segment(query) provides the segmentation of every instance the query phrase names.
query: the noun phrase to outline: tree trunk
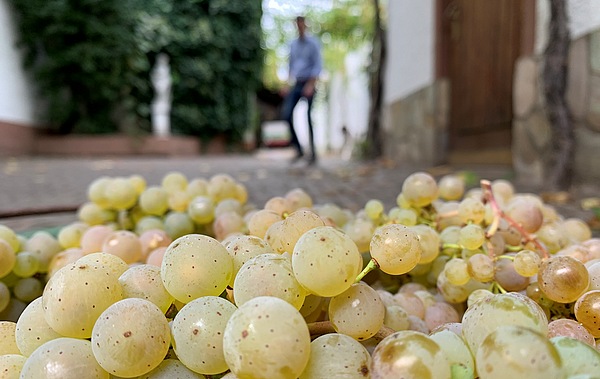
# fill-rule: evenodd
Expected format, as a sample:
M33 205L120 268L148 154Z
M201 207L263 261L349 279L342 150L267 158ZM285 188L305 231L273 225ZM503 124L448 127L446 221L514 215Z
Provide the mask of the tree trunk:
M384 86L383 76L385 71L386 55L386 37L380 14L380 7L379 0L373 0L375 11L375 31L371 56L370 79L370 104L366 145L365 157L369 159L375 159L381 157L383 153L383 146L381 132L381 112L383 101L383 84Z
M551 190L568 190L572 182L574 145L574 133L572 121L565 98L568 68L568 58L570 39L566 9L566 2L562 0L550 0L551 14L549 29L548 43L545 53L545 65L543 74L544 88L548 118L550 122L552 132L551 147L546 160L546 180L547 188Z

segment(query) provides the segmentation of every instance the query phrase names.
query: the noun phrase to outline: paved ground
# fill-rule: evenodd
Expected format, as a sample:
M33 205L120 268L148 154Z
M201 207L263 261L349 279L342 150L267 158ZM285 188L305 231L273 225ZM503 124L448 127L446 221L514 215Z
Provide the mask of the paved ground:
M191 179L197 177L209 178L216 173L228 173L247 187L250 201L258 206L263 205L270 197L283 195L292 188L301 187L311 195L316 203L332 202L355 211L361 208L368 199L375 198L382 200L387 207L393 206L405 177L418 170L426 170L437 176L461 170L468 170L480 177L492 180L500 178L512 180L512 169L506 166L420 167L409 165L380 163L370 164L346 161L336 157L323 157L316 167L289 166L290 151L283 149L271 149L248 155L202 156L185 158L133 157L96 158L50 158L46 157L16 158L0 158L0 223L21 231L63 225L75 219L74 212L55 212L45 215L14 217L15 214L74 209L86 200L87 185L100 176L122 176L137 174L144 176L149 184L158 184L163 176L170 171L180 171ZM579 205L580 197L600 195L597 185L587 184L575 193L572 201L559 207L562 214L591 218L591 213L582 211ZM522 191L534 191L525 183L517 183L517 188Z

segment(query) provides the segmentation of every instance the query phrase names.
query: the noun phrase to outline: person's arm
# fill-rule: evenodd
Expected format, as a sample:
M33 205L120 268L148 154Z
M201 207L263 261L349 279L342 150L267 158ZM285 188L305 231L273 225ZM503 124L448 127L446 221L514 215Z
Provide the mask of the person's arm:
M303 89L303 95L308 97L313 95L316 87L317 80L319 76L322 69L322 59L321 55L320 46L316 39L314 39L313 66L311 70L311 75L309 79Z

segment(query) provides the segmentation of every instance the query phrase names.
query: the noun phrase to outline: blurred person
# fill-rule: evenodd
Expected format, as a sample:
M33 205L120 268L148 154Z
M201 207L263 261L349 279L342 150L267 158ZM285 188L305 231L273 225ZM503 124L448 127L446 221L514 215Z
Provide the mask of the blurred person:
M293 164L305 156L304 151L299 141L293 125L293 113L296 106L301 98L305 98L308 106L307 115L309 136L309 140L311 152L308 162L311 165L315 164L317 159L314 143L314 137L311 110L314 97L316 90L316 83L322 69L321 48L318 39L310 35L306 31L306 24L304 16L299 16L295 19L298 32L298 37L291 42L289 53L289 80L290 86L285 88L282 94L285 96L282 108L282 119L288 122L290 130L290 143L296 149L296 154L292 161Z

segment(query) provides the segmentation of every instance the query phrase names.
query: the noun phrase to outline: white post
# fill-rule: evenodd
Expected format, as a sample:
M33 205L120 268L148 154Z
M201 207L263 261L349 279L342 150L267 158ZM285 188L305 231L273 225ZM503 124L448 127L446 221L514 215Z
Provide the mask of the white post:
M166 137L171 134L170 125L170 114L172 98L171 92L172 81L170 71L169 58L165 53L160 53L157 57L156 63L151 73L151 80L155 90L155 96L152 102L152 114L151 118L153 134L160 137Z

